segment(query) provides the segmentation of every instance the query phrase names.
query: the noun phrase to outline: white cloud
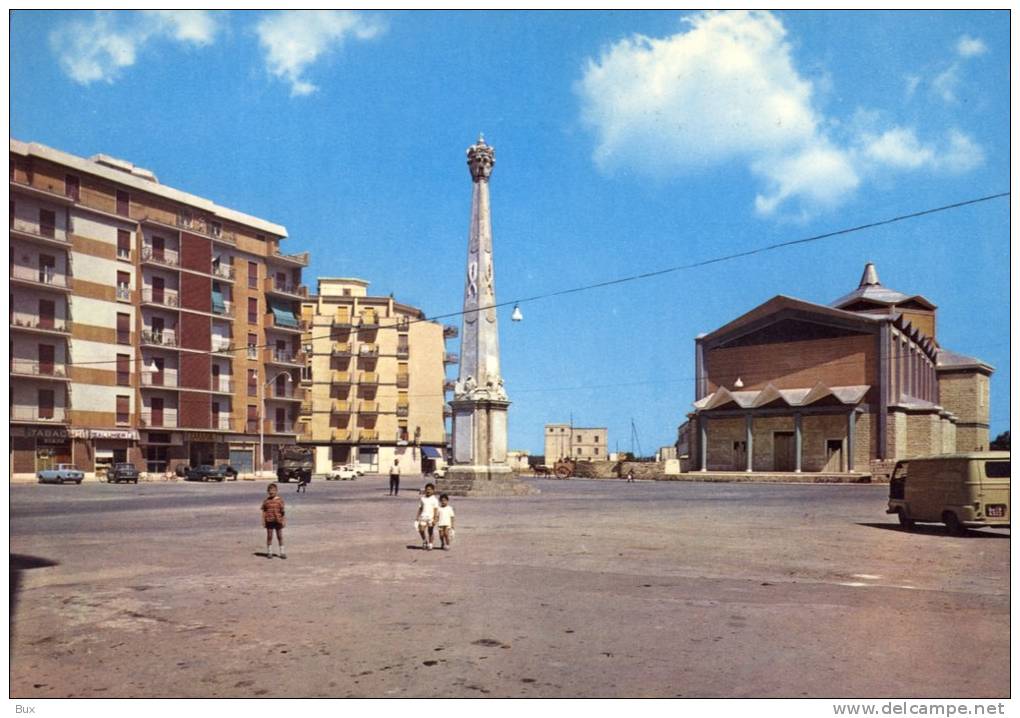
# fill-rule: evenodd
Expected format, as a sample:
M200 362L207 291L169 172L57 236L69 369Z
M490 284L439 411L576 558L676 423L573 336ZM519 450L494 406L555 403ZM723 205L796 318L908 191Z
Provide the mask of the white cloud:
M290 83L292 96L310 95L319 88L302 77L305 70L327 52L343 45L348 39L369 40L384 32L384 26L377 20L352 11L310 11L300 10L275 12L265 15L256 25L256 32L266 55L267 67L272 74Z
M959 65L955 62L945 70L937 75L932 81L932 90L945 102L951 104L957 102L956 91L960 81L959 74Z
M880 112L860 110L846 123L825 115L814 106L815 85L797 71L782 22L769 12L707 12L686 18L684 31L665 38L634 36L618 41L588 62L576 87L582 105L582 117L595 133L594 161L605 170L623 168L659 176L691 172L729 162L743 163L760 184L755 201L756 212L767 216L798 206L802 216L836 207L850 197L868 177L879 171L965 171L984 161L980 147L964 134L956 132L938 147L920 142L912 128L882 127ZM908 77L907 94L914 92L921 79ZM949 81L944 90L950 93L955 85Z
M987 51L987 47L981 39L964 35L958 40L957 47L957 51L960 56L967 58L983 54Z
M71 21L55 29L50 36L50 44L66 74L81 85L98 81L113 82L124 68L134 65L141 50L155 40L166 39L197 46L209 45L213 42L217 29L216 20L208 11L178 10L173 11L119 12L97 12L87 19Z

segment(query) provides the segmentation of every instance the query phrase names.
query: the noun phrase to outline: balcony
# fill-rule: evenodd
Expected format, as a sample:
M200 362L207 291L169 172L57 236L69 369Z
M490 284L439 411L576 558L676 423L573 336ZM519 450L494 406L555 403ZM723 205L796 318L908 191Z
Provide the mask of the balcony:
M174 373L146 371L140 374L142 388L170 389L174 389L178 387L178 375Z
M58 424L69 423L68 415L65 407L53 407L46 409L34 406L12 405L10 408L10 420L13 422L33 422Z
M378 430L372 429L360 429L358 433L358 441L378 441Z
M311 415L314 411L314 402L310 397L306 397L302 402L299 408L299 411L302 416L307 416Z
M34 333L66 335L71 334L72 322L68 320L56 318L51 318L44 319L37 316L25 315L14 315L10 322L10 329Z
M219 335L213 335L211 338L211 351L216 353L225 354L231 354L234 352L235 348L230 339Z
M370 401L361 401L358 406L358 413L363 414L378 414L380 410L380 406L378 402Z
M396 327L399 332L408 332L410 324L410 319L406 316L398 316L396 323Z
M396 351L396 355L398 359L409 359L409 347L406 345L398 345Z
M331 441L352 441L352 433L350 429L333 429L331 432Z
M333 401L331 407L331 413L338 414L350 414L353 410L352 402L346 401Z
M376 312L367 311L360 314L360 327L368 329L379 327L379 318Z
M229 319L233 319L233 302L228 300L222 300L219 302L213 301L211 309L213 314Z
M235 268L231 265L225 264L221 262L213 262L211 266L211 274L220 279L224 279L228 281L234 281L236 275Z
M220 414L213 414L211 417L211 429L222 431L239 431L240 421L236 421L228 414L222 413Z
M263 281L263 289L266 294L270 294L279 295L289 299L305 300L308 296L308 289L306 285L294 285L279 281L273 277L266 277Z
M372 372L359 372L358 379L359 384L370 385L375 385L379 383L379 377L378 373Z
M352 384L352 374L349 372L333 372L331 376L331 383L337 385L348 385Z
M445 339L449 339L456 338L459 334L459 330L457 326L451 325L443 325L443 335Z
M309 252L286 255L281 253L277 250L273 250L267 257L272 263L279 263L302 268L307 267L309 263Z
M116 288L116 298L118 301L131 302L132 300L131 290L129 286L123 285L118 285Z
M304 353L300 351L296 352L288 349L282 349L267 347L263 349L263 361L268 364L295 366L303 367L306 362L306 357Z
M176 227L191 233L204 235L217 241L236 245L236 235L229 231L224 231L221 223L204 216L196 216L188 212L178 212L176 219Z
M150 244L142 247L141 264L151 264L165 267L178 268L180 262L179 253L175 250L153 248Z
M152 346L168 348L177 348L177 343L176 334L174 330L166 330L156 331L149 329L143 329L141 333L141 345L146 346Z
M64 292L71 292L71 283L69 274L57 273L54 267L41 267L37 268L16 264L10 264L10 280L38 288L39 287Z
M71 243L67 236L67 232L52 226L29 222L15 218L10 227L11 238L27 240L37 244L67 249L71 249Z
M353 354L352 344L348 343L335 343L332 348L331 352L331 356L335 358L350 358Z
M266 435L277 434L295 434L299 431L295 420L289 419L282 422L278 422L274 419L266 419L263 423L263 429Z
M63 363L50 362L44 363L27 359L12 358L10 364L10 375L60 381L69 381L67 365Z
M456 380L448 379L444 381L443 388L444 392L454 391L456 386Z
M379 355L379 347L375 344L361 344L358 349L358 356L364 358L377 358Z
M278 319L275 313L270 312L266 316L266 328L284 332L290 332L300 334L306 330L306 323L302 320L295 318L290 318Z
M159 306L174 309L179 308L179 296L176 291L156 290L150 287L144 287L141 293L141 304Z
M455 364L459 362L459 355L456 353L445 353L443 358L444 364Z
M409 388L409 374L402 374L398 373L396 376L396 386L399 388Z
M444 418L448 418L453 416L453 409L448 404L444 404L443 411Z
M267 388L266 398L287 401L302 401L306 399L306 390L289 383L288 384L278 385L274 383Z
M143 428L177 428L178 424L178 419L176 413L176 409L166 411L162 413L154 413L151 411L142 411L139 415L139 426Z
M212 393L230 394L234 392L235 385L233 379L227 376L221 376L217 377L214 375L211 379L211 389Z
M351 316L348 312L339 312L333 317L332 326L338 328L350 328L354 326Z
M404 404L398 403L396 409L396 414L398 417L405 418L409 416L409 404Z

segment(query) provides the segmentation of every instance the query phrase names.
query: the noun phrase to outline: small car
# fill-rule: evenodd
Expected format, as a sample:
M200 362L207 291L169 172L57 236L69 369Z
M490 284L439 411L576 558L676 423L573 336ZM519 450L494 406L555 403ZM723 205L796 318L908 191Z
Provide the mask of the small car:
M348 464L344 466L343 465L342 469L352 471L358 477L364 476L366 474L359 464Z
M441 467L433 470L432 475L434 478L439 479L445 478L447 471L447 467Z
M326 480L355 480L357 477L357 472L348 465L337 468L334 468L333 471L326 475Z
M58 464L55 468L47 469L37 472L37 478L39 483L61 483L72 482L76 484L81 484L84 477L84 473L76 469L73 464Z
M221 467L209 465L200 465L189 469L185 478L187 481L207 481L212 480L221 482L225 480L226 476Z
M139 473L137 469L133 464L126 462L122 462L113 464L108 471L107 478L109 483L131 482L137 484L139 480Z
M232 466L228 464L222 464L217 468L222 471L225 477L229 480L237 480L238 476L238 471Z

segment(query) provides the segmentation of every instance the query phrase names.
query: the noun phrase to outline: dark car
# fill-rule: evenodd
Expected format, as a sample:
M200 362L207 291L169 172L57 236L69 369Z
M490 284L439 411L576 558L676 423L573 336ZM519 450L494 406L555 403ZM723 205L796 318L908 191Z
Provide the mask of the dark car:
M185 478L189 481L207 481L211 480L218 481L225 481L226 475L221 467L217 467L210 465L200 465L189 469Z
M232 480L237 480L238 475L238 471L232 466L228 464L222 464L217 468L222 471L227 479Z
M138 483L139 479L139 473L136 467L130 463L124 462L122 463L116 463L108 470L108 482L112 483L129 482Z

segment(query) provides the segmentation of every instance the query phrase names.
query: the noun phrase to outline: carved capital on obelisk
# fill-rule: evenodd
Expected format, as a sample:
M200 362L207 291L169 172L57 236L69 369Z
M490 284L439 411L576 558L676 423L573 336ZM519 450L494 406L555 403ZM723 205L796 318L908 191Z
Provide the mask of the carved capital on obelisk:
M477 143L467 149L467 162L474 182L488 181L495 163L494 153L494 149L486 144L484 137L480 135Z

